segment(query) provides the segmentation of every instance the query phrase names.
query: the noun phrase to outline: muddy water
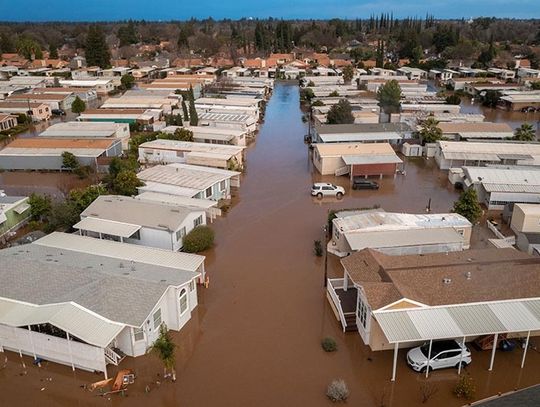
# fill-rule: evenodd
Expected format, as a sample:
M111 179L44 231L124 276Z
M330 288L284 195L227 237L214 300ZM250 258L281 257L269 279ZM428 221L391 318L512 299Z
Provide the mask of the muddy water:
M329 209L380 206L388 210L423 212L430 198L433 211L448 210L456 196L432 161L415 160L406 162L406 176L384 179L380 191L349 191L342 201L312 199L308 193L311 183L322 179L313 170L303 138L306 132L298 105L298 88L292 85L278 84L267 108L266 119L256 142L247 152L247 171L230 213L213 223L216 234L216 247L207 254L207 269L210 276L210 288L200 290L200 303L188 325L174 337L179 346L177 365L178 379L176 383L164 382L159 375L162 371L160 363L151 355L135 359L127 358L122 364L122 368L134 368L138 374L136 384L130 387L127 398L113 396L110 401L78 388L82 384L97 380L101 377L50 363L41 369L29 367L25 376L18 376L23 371L18 355L8 352L8 367L0 371L0 405L98 406L111 404L117 406L293 406L332 406L324 395L327 384L336 377L345 379L351 391L349 406L401 406L420 405L421 376L410 371L406 366L401 351L397 384L390 384L392 353L386 352L372 353L355 333L343 334L326 300L323 286L324 262L313 255L313 241L322 238L322 228ZM471 374L477 381L478 397L534 383L540 379L538 353L530 351L525 372L519 377L520 352L498 355L493 373L487 374L488 354L475 354ZM430 380L438 390L427 405L442 406L458 406L464 403L452 396L451 389L457 374L451 370L433 374ZM337 338L339 350L331 355L321 351L320 341L325 335ZM338 276L341 272L334 258L329 257L329 275ZM347 178L324 177L349 188ZM150 393L143 391L146 385L150 385Z
M42 172L0 172L0 190L4 190L7 195L20 195L22 196L29 195L33 192L49 195L54 198L61 199L66 196L69 191L75 188L81 188L89 185L95 182L95 175L85 179L80 179L75 175L68 173L52 172L48 173Z

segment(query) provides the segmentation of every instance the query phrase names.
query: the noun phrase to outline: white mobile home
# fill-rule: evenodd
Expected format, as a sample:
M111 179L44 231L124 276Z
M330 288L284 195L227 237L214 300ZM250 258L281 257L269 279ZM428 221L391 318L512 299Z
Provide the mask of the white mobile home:
M145 185L138 188L139 193L146 192L156 192L193 198L217 201L231 198L231 187L240 187L240 172L183 164L170 164L168 165L159 165L148 168L137 174L138 178L143 181Z
M31 244L0 250L0 338L0 351L7 350L90 371L101 371L107 376L107 364L118 365L126 355L134 357L144 355L158 336L163 323L168 329L178 331L188 322L197 303L197 281L204 272L204 256L180 253L75 235L55 232Z
M99 197L86 208L81 214L81 221L74 225L81 235L170 250L177 251L183 247L183 238L195 227L206 224L206 213L203 209L189 208L181 208L164 203L143 201L130 197L110 195L104 195Z
M80 121L73 121L54 124L38 135L50 139L63 139L65 138L87 140L112 139L121 141L123 150L127 149L130 136L129 124L125 123L88 122Z

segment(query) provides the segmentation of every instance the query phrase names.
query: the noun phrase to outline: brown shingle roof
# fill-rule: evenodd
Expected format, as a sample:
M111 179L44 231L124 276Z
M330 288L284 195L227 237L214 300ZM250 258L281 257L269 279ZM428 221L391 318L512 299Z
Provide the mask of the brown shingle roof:
M477 132L505 132L512 132L512 128L506 123L482 122L461 123L449 122L443 122L438 124L438 127L445 133Z
M371 301L379 307L395 302L396 292L402 297L432 306L494 301L524 298L540 297L540 258L533 257L513 249L490 249L420 255L389 256L370 249L364 249L342 260L343 265L352 280L359 286L370 285ZM390 283L396 291L388 287L373 287L372 284L385 285ZM443 279L450 279L450 283L445 283Z
M117 140L89 139L90 140L78 139L52 139L40 137L36 138L19 138L11 142L7 147L14 148L55 148L59 149L64 148L80 148L99 149L101 148L106 149Z

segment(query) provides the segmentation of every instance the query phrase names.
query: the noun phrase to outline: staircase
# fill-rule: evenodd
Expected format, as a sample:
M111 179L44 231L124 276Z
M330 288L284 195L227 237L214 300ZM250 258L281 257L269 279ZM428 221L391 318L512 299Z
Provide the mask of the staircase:
M108 347L104 348L104 352L105 358L108 364L112 364L116 366L118 366L120 363L126 356L121 350L115 347L112 348Z
M350 167L346 165L346 166L341 167L335 170L335 176L341 176L349 173L350 169Z
M353 313L344 313L346 325L345 332L357 332L356 315L353 311Z

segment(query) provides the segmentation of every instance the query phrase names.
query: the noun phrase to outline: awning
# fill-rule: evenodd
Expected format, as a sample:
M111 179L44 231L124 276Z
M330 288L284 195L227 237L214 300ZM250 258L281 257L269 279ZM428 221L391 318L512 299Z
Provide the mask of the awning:
M351 165L374 164L385 164L402 163L402 161L397 155L393 154L394 155L347 155L342 157L342 158L346 165Z
M136 232L141 229L140 225L131 224L90 217L86 217L72 227L83 230L127 238L131 236Z
M27 211L31 207L30 204L29 204L25 202L17 206L14 210L17 214L22 214Z
M526 332L540 330L540 299L533 299L529 300L517 300L486 303L457 305L389 311L377 311L373 314L390 343L413 342L430 340L459 338L473 336L515 332Z
M7 300L9 299L0 299L0 324L16 327L48 323L57 327L80 339L89 344L103 348L109 345L116 336L123 330L125 325L106 320L94 314L75 304L69 303L46 305L33 305Z

